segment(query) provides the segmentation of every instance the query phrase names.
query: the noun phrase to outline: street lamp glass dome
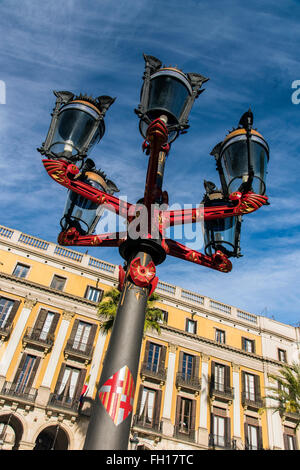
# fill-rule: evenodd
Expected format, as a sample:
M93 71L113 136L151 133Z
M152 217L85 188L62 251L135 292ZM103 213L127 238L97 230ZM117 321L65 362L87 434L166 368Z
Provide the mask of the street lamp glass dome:
M173 141L177 136L178 132L177 130L172 131L172 127L180 125L182 115L186 107L188 101L192 94L192 88L186 76L179 70L171 68L160 69L160 70L152 75L150 79L150 83L149 94L146 112L149 121L148 123L142 120L140 124L140 130L144 138L146 138L146 134L149 123L162 116L166 116L167 120L167 126L169 129L169 142Z
M65 206L64 213L61 223L61 227L65 231L72 227L76 228L80 235L85 235L93 233L104 211L104 207L97 204L72 191L68 191L68 194ZM93 187L102 191L107 192L112 194L115 191L110 191L104 178L100 175L92 171L87 171L84 175L79 176L79 180Z
M236 252L236 239L237 221L237 217L228 217L223 219L218 219L204 222L204 235L205 251L206 255L211 256L218 250L224 252L228 257L235 256Z
M251 130L251 136L248 142L245 129L240 129L229 134L223 143L220 155L221 163L229 194L239 190L241 184L249 182L250 189L257 194L264 195L266 188L266 180L267 166L269 158L269 151L268 146L264 139L258 132Z
M49 150L58 157L64 157L69 158L73 156L87 155L95 143L99 142L103 136L105 131L105 126L102 118L99 122L100 111L90 103L78 100L70 103L62 107L59 112L53 135L52 142L50 143Z

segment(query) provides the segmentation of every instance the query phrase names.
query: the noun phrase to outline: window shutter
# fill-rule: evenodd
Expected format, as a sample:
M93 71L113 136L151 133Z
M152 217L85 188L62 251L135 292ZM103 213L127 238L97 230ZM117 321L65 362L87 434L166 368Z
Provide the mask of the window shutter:
M211 390L215 385L215 361L212 361L211 364L211 382L210 380Z
M251 352L256 353L256 343L254 339L252 343L253 345L253 351Z
M230 417L226 417L225 420L225 445L226 447L230 447L231 443L231 424Z
M19 301L15 301L13 305L10 313L7 319L7 325L11 325L16 315L18 309L21 302Z
M256 375L254 375L254 379L255 395L255 399L259 399L261 397L260 388L260 377Z
M69 341L72 345L73 344L80 320L78 319L77 318L74 322L72 330L70 336Z
M157 390L155 396L155 405L154 416L153 425L158 428L160 419L161 399L162 397L162 392L161 390Z
M184 354L182 350L179 355L179 364L178 371L182 373L183 367L183 354Z
M61 385L64 374L66 367L66 363L62 363L61 368L59 373L57 382L56 383L54 393L58 393L59 390Z
M26 353L24 353L21 359L17 370L13 380L13 383L16 384L18 380L20 374L23 368L28 354Z
M41 331L45 322L48 312L47 310L42 308L39 313L35 323L34 326L34 330Z
M180 417L180 413L181 397L179 396L177 396L176 405L176 411L175 422L175 426L179 426Z
M60 318L60 314L59 313L55 313L53 318L52 321L49 331L49 334L53 335L55 332L58 322Z
M199 356L194 356L193 361L193 377L197 377L198 379L199 375L200 358Z
M196 413L196 400L192 400L191 412L190 425L190 429L193 431L195 431Z
M242 392L244 395L246 391L245 380L245 371L242 371Z
M74 394L74 401L79 401L82 391L87 370L85 369L81 369L80 372L77 382L76 386L76 390Z
M140 407L141 407L142 396L144 388L144 386L142 385L140 385L138 397L137 403L136 412L137 417L139 417L141 413Z
M245 350L246 350L246 338L243 337L241 338L242 342L242 349Z
M97 329L97 325L96 324L92 324L91 327L91 329L88 340L88 346L87 344L88 350L89 351L91 351L95 337Z
M263 449L262 431L262 429L263 428L259 427L257 429L258 433L257 431L258 441L258 448L259 450Z
M164 369L165 367L166 353L167 349L166 346L161 346L160 363L160 365L159 363L161 369Z
M41 359L41 357L36 357L33 368L32 370L28 381L26 387L31 388L32 385L36 375L38 367L40 363Z
M145 349L144 358L144 362L148 362L149 353L150 345L150 341L147 340L146 342Z
M224 377L225 383L225 389L229 389L230 387L230 379L231 371L230 366L225 366L225 379Z
M248 450L249 448L248 430L248 425L246 421L244 424L244 433L245 445L245 449Z

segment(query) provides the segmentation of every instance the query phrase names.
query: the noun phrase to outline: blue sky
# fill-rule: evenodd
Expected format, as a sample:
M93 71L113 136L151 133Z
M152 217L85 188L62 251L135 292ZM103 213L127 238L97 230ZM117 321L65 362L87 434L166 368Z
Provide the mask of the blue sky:
M300 169L299 156L300 106L292 103L292 81L300 79L299 55L300 35L300 1L255 0L248 2L233 0L171 0L118 0L73 0L42 2L35 0L1 0L0 5L0 80L6 84L6 104L0 104L0 118L1 224L55 242L59 231L59 222L64 206L67 191L48 177L41 163L41 156L36 150L45 139L54 102L53 90L65 90L97 96L105 94L118 98L106 116L106 134L91 156L96 162L120 188L120 193L133 203L143 195L148 158L141 151L142 138L138 130L138 119L133 110L138 105L144 67L143 53L156 56L166 65L176 65L186 72L198 72L211 79L205 85L206 90L195 103L190 116L190 130L173 144L166 166L164 186L172 203L197 205L203 197L203 178L219 184L211 149L237 124L240 117L250 106L254 114L254 124L270 144L270 157L267 190L271 205L244 218L241 242L243 257L233 261L233 271L227 275L169 257L157 270L159 279L187 288L248 311L295 325L299 320L300 238L299 185ZM122 263L118 249L89 249L90 254L117 264Z

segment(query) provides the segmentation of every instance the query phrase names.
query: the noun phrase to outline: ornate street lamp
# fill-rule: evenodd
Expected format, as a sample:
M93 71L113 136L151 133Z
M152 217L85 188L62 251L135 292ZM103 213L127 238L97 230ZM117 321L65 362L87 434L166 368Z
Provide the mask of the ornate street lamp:
M204 90L200 90L202 84L209 79L197 73L190 73L186 74L177 68L171 67L162 67L162 63L156 58L152 56L144 54L145 65L144 82L141 92L141 97L140 104L135 111L140 118L140 131L143 137L146 138L148 126L157 118L161 118L166 124L168 131L168 142L172 142L177 138L178 134L188 128L188 116L195 100Z
M264 195L266 188L266 180L267 166L269 159L269 146L261 134L256 130L252 128L253 122L253 115L250 109L241 117L238 128L234 129L226 136L224 140L215 146L210 154L215 156L224 194L226 196L236 191L241 191L243 192L252 191L257 194Z
M93 146L101 140L105 131L104 117L107 110L116 99L108 96L100 96L95 99L86 95L82 95L76 96L72 93L67 91L54 91L54 94L57 98L46 140L38 150L49 158L56 159L64 159L71 162L76 162L84 159L88 154Z
M147 300L157 286L156 266L163 262L166 256L172 256L223 272L229 272L232 267L229 257L240 257L239 241L240 237L241 216L254 211L266 204L268 198L264 195L266 166L269 154L268 147L261 135L252 129L253 113L247 113L242 117L239 127L214 149L223 191L206 182L206 194L202 205L192 209L168 210L168 193L162 189L165 161L171 145L177 136L188 128L188 116L195 99L201 92L200 88L207 79L198 74L186 74L174 67L161 67L161 62L153 56L144 55L145 63L144 81L141 93L141 103L135 111L140 119L140 131L144 138L143 148L149 157L144 196L134 205L119 199L113 193L118 189L87 160L80 171L74 160L82 161L93 143L103 135L103 123L104 107L99 104L99 115L93 115L95 104L86 98L78 99L65 92L60 92L49 132L45 143L40 151L48 157L43 163L48 174L56 181L70 190L65 209L59 241L60 245L118 247L120 254L125 259L124 268L119 265L119 288L121 295L94 402L84 447L86 449L127 449L144 326ZM205 255L165 236L167 229L177 224L198 223L204 221L205 230ZM99 213L97 207L104 207L127 220L127 231L114 234L92 234ZM139 214L146 210L148 226L140 231L140 236L132 237L131 225L140 225ZM79 101L83 101L84 110L77 107ZM111 98L105 102L111 104Z
M67 231L74 227L80 235L85 235L93 233L104 211L104 207L74 192L69 190L65 206L63 217L60 222L61 227L63 231ZM87 159L82 170L74 179L75 179L109 194L113 194L120 191L115 184L106 177L105 173L100 170L96 170L93 160Z

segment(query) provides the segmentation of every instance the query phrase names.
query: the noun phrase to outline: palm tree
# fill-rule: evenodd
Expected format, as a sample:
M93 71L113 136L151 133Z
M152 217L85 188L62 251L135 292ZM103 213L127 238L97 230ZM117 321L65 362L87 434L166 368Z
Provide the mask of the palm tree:
M298 418L296 427L300 426L300 364L294 362L292 365L283 365L279 371L279 375L273 374L269 374L269 377L275 380L278 384L267 388L273 393L266 397L277 401L276 405L268 407L269 408L279 412L282 417L286 413L292 413L298 415Z
M98 315L101 317L105 317L107 320L102 323L100 328L103 333L107 334L112 328L116 314L118 305L120 298L121 293L117 288L113 288L104 293L104 294L98 308ZM163 319L163 314L162 310L154 306L155 302L159 300L159 296L154 292L150 297L147 302L145 323L144 326L144 332L150 329L154 329L160 334L161 330L160 327L160 323Z

